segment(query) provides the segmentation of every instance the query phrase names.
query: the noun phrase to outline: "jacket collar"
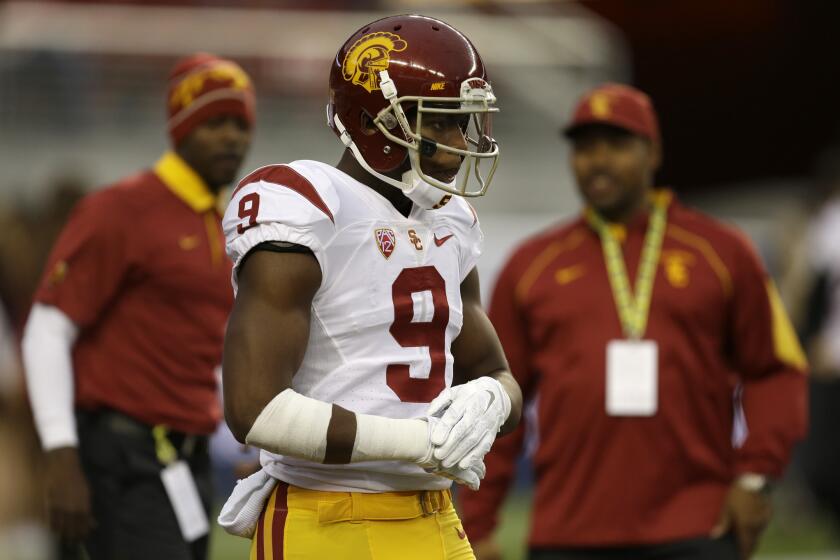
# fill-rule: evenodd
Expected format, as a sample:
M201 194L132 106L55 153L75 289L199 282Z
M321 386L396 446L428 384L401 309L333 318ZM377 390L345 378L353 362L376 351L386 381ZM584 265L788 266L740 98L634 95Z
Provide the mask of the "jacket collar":
M622 243L627 239L628 229L639 228L646 228L649 215L649 211L645 211L637 216L627 225L620 223L607 222L607 226L613 238ZM671 203L675 200L675 196L672 190L665 188L655 188L649 195L650 205L665 205L670 210ZM593 231L597 231L593 224L593 218L595 211L592 207L587 205L583 211L583 216L586 223Z
M173 194L183 201L197 213L204 213L217 207L217 195L212 192L204 181L185 161L172 151L166 151L154 166L154 172Z

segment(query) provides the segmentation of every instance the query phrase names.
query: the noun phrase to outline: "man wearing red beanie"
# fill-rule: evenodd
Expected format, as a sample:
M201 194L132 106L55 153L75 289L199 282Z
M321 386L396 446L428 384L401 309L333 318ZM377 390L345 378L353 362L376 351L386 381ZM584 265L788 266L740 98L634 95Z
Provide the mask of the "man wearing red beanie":
M669 190L654 187L654 175L661 161L660 132L649 96L629 86L609 83L585 94L564 131L572 144L571 165L586 209L579 217L529 239L513 253L497 281L489 311L513 372L536 413L526 416L535 437L534 469L536 480L529 546L530 560L736 560L750 557L770 516L769 482L783 474L793 443L804 435L806 419L806 362L779 297L756 252L740 232L681 204ZM500 441L486 457L487 475L479 492L461 493L463 524L480 560L501 558L491 538L524 436L522 429Z
M220 364L224 327L233 300L230 285L231 264L225 255L217 199L221 189L232 182L249 148L254 120L254 92L249 77L236 63L207 54L196 54L177 63L170 76L168 96L168 129L173 147L154 166L84 198L75 209L53 249L25 330L23 352L30 398L45 457L46 493L50 524L62 539L62 558L78 557L82 546L91 560L121 558L198 559L206 557L211 486L207 436L214 431L221 417L215 368Z

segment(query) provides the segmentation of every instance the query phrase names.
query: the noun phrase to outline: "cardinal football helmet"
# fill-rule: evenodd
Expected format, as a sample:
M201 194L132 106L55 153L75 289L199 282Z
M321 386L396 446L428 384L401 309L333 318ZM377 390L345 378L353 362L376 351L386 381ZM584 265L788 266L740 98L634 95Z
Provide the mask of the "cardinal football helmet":
M481 196L486 192L498 163L499 148L492 136L492 114L499 110L481 58L472 43L460 32L440 20L418 15L402 15L380 19L356 31L339 50L332 65L330 76L330 100L327 107L328 123L363 168L375 176L405 191L410 186L385 174L400 168L408 157L412 169L422 180L449 193L464 196ZM446 145L422 138L420 134L423 116L430 113L465 114L463 129L467 148ZM420 166L421 153L433 153L438 149L457 154L463 159L459 176L449 184L424 174ZM413 125L408 116L417 110Z

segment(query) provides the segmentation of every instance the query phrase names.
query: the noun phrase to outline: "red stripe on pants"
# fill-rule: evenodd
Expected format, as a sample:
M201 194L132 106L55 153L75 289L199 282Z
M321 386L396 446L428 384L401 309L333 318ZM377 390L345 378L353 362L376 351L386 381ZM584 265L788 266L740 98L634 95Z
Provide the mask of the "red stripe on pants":
M288 513L287 496L288 484L279 481L276 491L275 506L271 529L272 533L272 547L274 551L274 560L283 560L285 524Z
M265 518L267 508L264 508L259 517L254 538L256 539L256 549L257 553L256 556L257 560L265 560L264 541L263 535Z

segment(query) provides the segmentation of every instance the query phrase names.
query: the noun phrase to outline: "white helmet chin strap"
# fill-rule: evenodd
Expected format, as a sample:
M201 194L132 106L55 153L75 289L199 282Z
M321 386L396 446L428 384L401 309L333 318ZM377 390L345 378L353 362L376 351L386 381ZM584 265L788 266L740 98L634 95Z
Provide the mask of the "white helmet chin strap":
M437 209L446 204L452 195L446 192L422 179L418 173L412 168L403 174L402 179L404 183L409 185L408 189L403 190L404 194L415 203L419 206L425 209ZM454 187L455 182L454 180L450 183Z
M413 202L425 209L433 209L441 207L446 201L450 195L438 188L421 179L414 169L410 169L403 174L401 180L395 179L376 171L367 163L338 116L334 114L333 118L335 126L340 133L340 138L345 147L349 149L358 163L369 173L375 177L399 189Z
M365 160L355 143L341 121L337 114L333 116L334 123L340 134L340 139L346 148L349 148L354 157L361 166L368 172L377 178L405 192L408 189L409 185L398 180L387 176L374 170Z

